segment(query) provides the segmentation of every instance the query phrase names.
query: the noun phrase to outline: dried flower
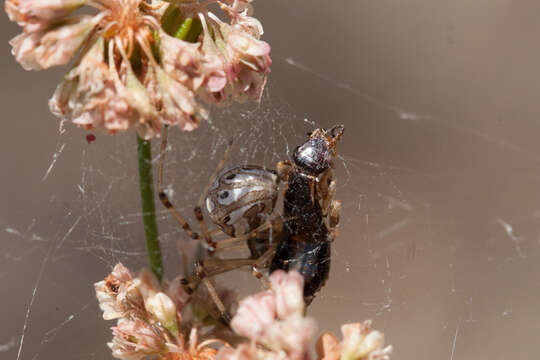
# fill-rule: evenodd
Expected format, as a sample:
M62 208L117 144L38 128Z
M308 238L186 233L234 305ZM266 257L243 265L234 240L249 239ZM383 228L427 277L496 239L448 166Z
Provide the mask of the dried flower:
M85 0L7 0L5 3L5 9L11 21L15 21L23 28L26 33L37 31L52 25L55 20L62 18L69 14L84 4Z
M117 264L110 275L102 281L95 283L94 286L101 310L103 311L103 318L106 320L118 319L127 316L131 313L139 313L144 312L144 300L129 270L121 264Z
M258 100L262 93L271 62L269 45L259 39L263 32L261 24L252 15L250 0L219 1L215 0L203 1L193 0L168 3L156 0L149 4L144 0L7 0L4 5L9 18L22 26L24 32L10 41L15 59L27 70L40 70L66 64L75 58L75 64L58 87L49 103L52 114L90 129L103 129L113 133L135 127L141 136L147 139L159 134L162 124L176 125L187 131L197 128L201 120L207 118L207 112L198 102L197 97L208 103L225 104L231 100L242 101L248 98ZM188 42L172 36L179 30L182 18L200 22L204 30L201 34L195 29ZM217 2L231 23L222 21L210 11L210 6ZM73 11L85 5L98 9L96 15L72 15Z
M215 343L226 344L222 341L217 339L210 339L199 343L197 331L194 327L189 334L189 341L185 342L185 336L181 331L181 318L180 314L188 300L185 293L178 286L178 280L170 283L165 279L161 286L154 275L147 270L142 270L135 279L122 264L117 264L111 274L105 280L95 284L96 292L105 319L118 319L117 326L113 327L113 339L109 346L112 350L113 356L120 359L137 360L150 355L157 356L161 359L174 360L210 360L215 358L217 350L208 346ZM132 298L137 294L137 306L133 306L127 299Z
M338 341L332 333L326 332L319 337L317 342L316 347L318 357L317 358L321 360L336 360L340 359L341 353L340 345Z
M231 324L235 332L249 339L249 343L243 343L234 348L222 340L214 338L199 342L197 329L180 321L183 315L188 317L187 323L193 323L188 314L182 312L190 299L180 285L180 278L160 284L152 273L143 269L135 279L124 265L117 264L110 275L105 280L95 284L96 292L106 319L118 319L117 326L113 327L113 341L109 343L113 356L120 359L137 360L147 357L164 360L310 360L309 346L315 331L316 325L313 319L305 316L304 311L305 306L302 301L303 277L297 272L276 271L269 277L271 289L243 299ZM391 345L384 347L384 334L371 328L371 321L342 325L343 340L341 344L330 332L323 333L317 343L317 360L388 360L392 349ZM218 351L214 345L221 346Z
M112 351L112 355L118 359L131 360L137 360L149 355L162 353L166 348L163 337L156 329L149 324L139 319L132 320L126 319L119 319L117 326L112 328L113 334L113 338L112 342L108 344Z
M325 333L321 335L317 343L317 348L318 358L324 360L388 360L392 350L392 345L384 347L384 334L378 331L371 329L371 321L367 320L362 323L355 323L342 325L341 329L343 336L343 340L339 345L336 338L331 333Z

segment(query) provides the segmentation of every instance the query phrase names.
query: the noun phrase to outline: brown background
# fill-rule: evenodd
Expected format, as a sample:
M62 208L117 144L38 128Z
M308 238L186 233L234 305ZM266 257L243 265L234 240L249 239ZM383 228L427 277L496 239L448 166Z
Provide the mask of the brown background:
M322 328L337 331L340 323L370 318L395 347L395 359L511 359L536 357L540 330L540 200L539 137L540 49L540 2L532 0L486 0L466 1L417 0L257 1L256 8L266 30L265 39L272 45L274 64L268 93L260 107L242 115L214 110L215 121L192 134L173 134L168 174L179 208L189 212L222 150L224 137L240 134L234 160L270 164L285 156L287 145L293 147L312 126L301 119L307 118L324 127L343 122L347 131L339 151L344 158L336 163L339 182L338 198L345 202L339 237L335 242L331 279L310 310ZM136 269L146 265L138 210L134 134L111 137L97 133L97 142L87 145L84 132L67 123L61 136L57 120L48 112L47 101L65 69L26 73L12 58L7 41L19 31L3 14L1 22L2 132L0 155L2 163L0 295L0 359L15 359L24 329L21 359L110 359L105 343L110 337L107 323L100 319L91 283L103 277L118 260ZM166 214L160 211L160 227L170 277L179 271L176 243L184 236ZM47 180L42 179L61 144L65 144ZM235 274L254 287L258 286L247 274Z

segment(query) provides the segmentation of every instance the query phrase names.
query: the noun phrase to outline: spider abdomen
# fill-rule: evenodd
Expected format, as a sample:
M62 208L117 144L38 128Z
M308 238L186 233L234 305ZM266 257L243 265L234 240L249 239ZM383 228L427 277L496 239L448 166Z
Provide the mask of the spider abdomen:
M274 209L277 200L279 188L279 178L275 172L259 166L247 165L232 168L220 174L209 189L206 199L208 214L214 223L230 236L239 236L247 233L257 228L267 220Z

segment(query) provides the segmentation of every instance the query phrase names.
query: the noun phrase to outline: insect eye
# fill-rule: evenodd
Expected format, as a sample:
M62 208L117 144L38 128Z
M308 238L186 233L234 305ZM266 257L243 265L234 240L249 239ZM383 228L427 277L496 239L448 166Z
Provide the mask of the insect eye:
M235 178L236 176L236 174L230 174L226 176L227 181L228 180L231 180Z
M229 192L228 191L224 191L219 194L220 199L224 199L228 197L229 196Z

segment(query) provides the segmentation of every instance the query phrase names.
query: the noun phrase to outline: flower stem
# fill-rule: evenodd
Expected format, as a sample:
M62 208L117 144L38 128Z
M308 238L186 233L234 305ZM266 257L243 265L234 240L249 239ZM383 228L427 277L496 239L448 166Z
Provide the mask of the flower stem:
M163 265L159 240L155 211L151 154L151 145L150 141L144 140L137 135L140 188L144 229L149 260L151 270L161 282L163 275ZM179 39L194 42L203 30L199 20L188 17L181 20L179 24L175 25L180 17L180 13L178 9L170 6L167 10L165 18L162 25L167 30L177 27L174 32L174 36Z
M151 270L157 278L161 281L163 274L163 266L160 247L155 211L152 168L151 155L151 145L150 141L144 140L137 135L137 142L139 173L139 184L141 196L142 210L144 229L146 239L146 243L150 266Z

